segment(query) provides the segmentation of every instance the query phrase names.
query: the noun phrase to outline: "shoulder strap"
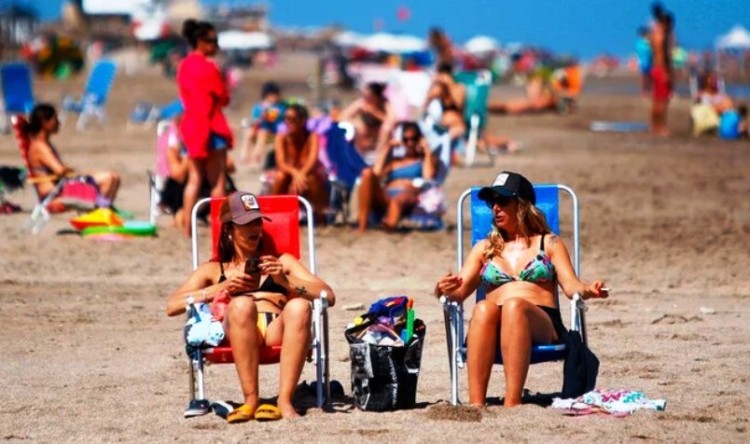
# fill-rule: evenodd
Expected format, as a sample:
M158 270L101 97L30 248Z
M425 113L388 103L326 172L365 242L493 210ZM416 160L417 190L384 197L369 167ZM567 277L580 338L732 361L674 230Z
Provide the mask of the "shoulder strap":
M223 263L220 259L219 262L221 272L220 277L220 281L222 281L226 279L225 273L224 270Z
M543 234L542 235L540 245L540 251L544 251L544 242L546 234L547 233Z

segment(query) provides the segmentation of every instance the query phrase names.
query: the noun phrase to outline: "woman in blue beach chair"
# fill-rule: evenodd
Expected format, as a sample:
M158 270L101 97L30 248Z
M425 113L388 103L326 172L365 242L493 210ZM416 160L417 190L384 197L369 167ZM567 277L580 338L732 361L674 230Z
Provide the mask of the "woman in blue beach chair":
M563 241L551 232L541 211L535 206L536 198L532 184L524 176L511 172L502 172L491 186L480 189L479 196L492 209L493 227L486 240L476 244L459 274L448 273L440 278L435 288L436 297L444 296L452 301L463 301L481 285L486 288L486 299L475 304L467 337L467 355L469 402L475 406L485 406L489 379L499 344L505 376L506 390L504 405L509 407L521 404L522 392L530 363L532 344L549 344L561 342L566 333L556 301L556 288L559 283L568 298L577 293L584 298L607 298L608 292L603 281L583 282L575 274L568 251Z

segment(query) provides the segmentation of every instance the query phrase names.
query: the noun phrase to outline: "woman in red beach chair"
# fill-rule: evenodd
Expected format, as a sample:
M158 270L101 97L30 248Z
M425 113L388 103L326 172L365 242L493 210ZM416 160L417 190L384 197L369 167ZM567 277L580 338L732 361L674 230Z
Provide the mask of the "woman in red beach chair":
M311 302L325 290L329 305L334 305L335 297L329 285L313 274L291 254L272 255L264 253L272 239L263 239L263 220L270 220L263 215L256 195L236 191L221 204L220 212L221 228L218 244L218 258L200 265L192 274L167 300L167 315L173 316L185 313L186 305L194 301L207 303L229 300L224 319L224 330L231 345L233 358L244 397L244 404L230 413L227 419L231 424L261 418L259 407L263 407L263 419L289 418L299 416L291 403L310 344L311 326ZM273 406L259 406L258 369L260 362L259 351L261 347L282 345L280 357L280 375L277 408ZM276 417L270 418L270 410L275 410Z

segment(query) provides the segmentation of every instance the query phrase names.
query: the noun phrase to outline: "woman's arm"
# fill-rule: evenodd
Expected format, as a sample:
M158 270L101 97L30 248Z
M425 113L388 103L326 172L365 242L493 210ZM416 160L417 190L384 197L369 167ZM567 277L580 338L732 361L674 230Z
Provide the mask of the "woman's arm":
M50 170L55 175L61 177L73 172L74 170L65 166L47 143L36 142L32 142L32 149L36 149L39 155L38 158L44 167Z
M392 166L390 161L392 152L395 147L398 146L398 142L394 141L385 149L380 152L377 159L376 163L373 167L373 171L376 176L382 179L392 170Z
M420 140L421 148L424 152L424 156L422 168L422 175L425 180L433 180L437 174L437 170L436 159L432 150L430 146L426 143L425 139Z
M212 63L211 69L209 73L206 85L210 93L216 100L219 106L223 107L228 105L230 101L230 96L226 81L219 68L215 63Z
M605 285L603 281L596 281L589 283L583 282L576 275L571 262L569 253L565 244L562 239L555 235L547 235L545 239L546 249L555 268L558 281L564 292L568 298L572 298L575 293L580 294L585 299L596 297L606 298L608 295L608 290L604 290Z
M303 174L308 175L314 168L318 161L319 151L319 139L316 133L310 133L308 140L308 142L310 145L307 160L306 158L301 169Z
M179 152L179 146L170 146L167 150L167 161L169 169L169 176L176 181L183 184L186 181L189 168L189 163L187 159L182 157Z
M290 297L300 297L310 301L317 299L322 291L326 291L329 305L334 307L335 303L335 295L330 286L322 280L313 274L301 263L295 258L288 254L283 254L280 258L276 259L271 256L266 256L262 257L261 270L266 273L278 283L288 289Z
M357 99L341 112L340 116L339 121L349 121L353 119L359 112L362 106L363 100L361 99Z
M464 300L476 290L480 282L480 272L483 265L483 257L486 241L481 241L472 250L458 275L455 275L450 272L440 278L435 288L435 297L444 296L452 301L462 302Z
M195 302L202 302L206 303L211 302L216 294L227 287L228 281L218 284L214 284L211 275L214 270L215 266L210 263L205 263L192 273L186 281L168 297L166 312L168 316L173 316L183 314L186 310L187 300L192 297Z
M384 111L382 117L382 122L376 143L376 149L382 150L386 148L391 134L395 125L396 121L395 113L390 103L386 101L384 107Z
M286 173L291 174L295 173L297 170L289 164L286 155L285 145L288 134L281 135L277 135L275 141L275 151L277 168L278 170Z

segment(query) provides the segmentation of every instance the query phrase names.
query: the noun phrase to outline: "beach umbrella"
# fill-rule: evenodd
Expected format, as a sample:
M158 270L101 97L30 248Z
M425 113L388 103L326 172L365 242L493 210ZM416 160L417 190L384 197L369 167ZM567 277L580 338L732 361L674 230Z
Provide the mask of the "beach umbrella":
M235 30L231 30L218 33L218 43L220 48L227 50L253 50L270 49L274 44L274 40L269 34L262 32L246 32Z
M464 48L467 52L474 54L478 54L494 52L499 50L500 46L499 42L491 37L485 36L476 36L471 39L465 43Z
M399 35L387 33L377 33L367 37L362 40L361 45L364 48L374 52L401 53L418 52L426 49L427 45L426 41L416 36L404 35Z
M740 25L735 25L728 33L716 39L716 45L718 49L750 49L750 31Z
M360 45L364 38L364 36L360 34L350 31L339 32L333 39L333 42L337 45L344 47L351 47Z

